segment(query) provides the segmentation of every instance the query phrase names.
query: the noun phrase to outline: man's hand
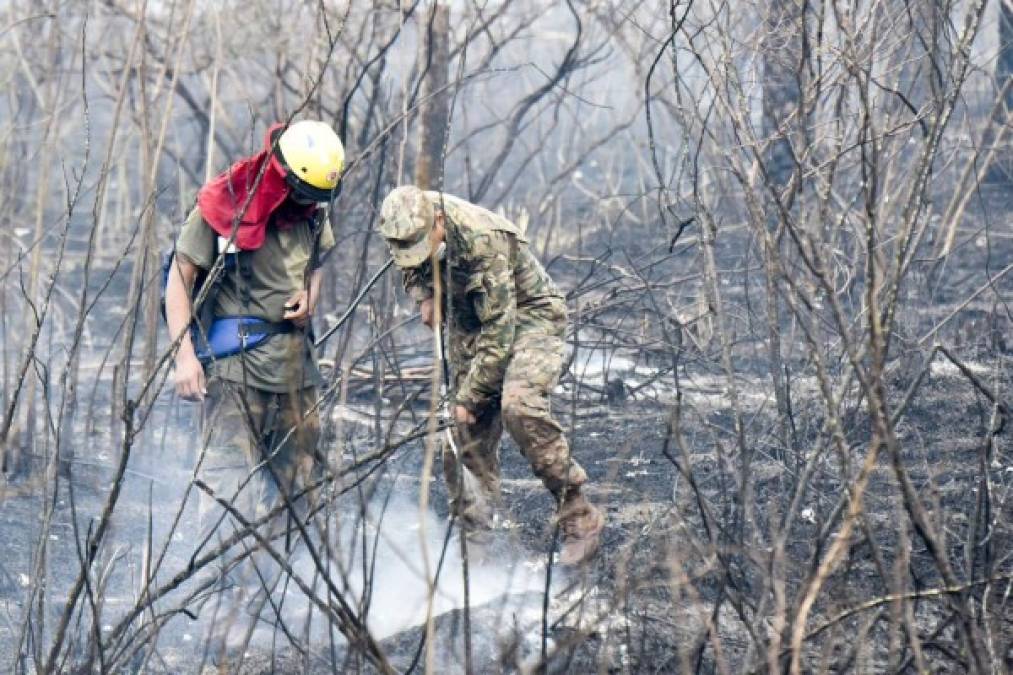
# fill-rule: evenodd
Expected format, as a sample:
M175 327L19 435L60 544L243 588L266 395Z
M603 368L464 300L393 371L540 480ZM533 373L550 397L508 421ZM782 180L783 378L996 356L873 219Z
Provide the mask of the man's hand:
M186 401L203 401L207 393L205 376L203 366L190 349L190 354L180 354L176 359L174 379L177 394Z
M300 289L292 295L285 304L285 312L282 319L288 320L300 327L304 327L308 324L312 314L312 310L309 293L306 289Z
M419 306L422 323L432 329L434 320L434 302L433 298L428 298L422 301Z
M476 416L466 408L460 405L456 405L454 409L454 416L455 420L458 425L474 425L477 421Z

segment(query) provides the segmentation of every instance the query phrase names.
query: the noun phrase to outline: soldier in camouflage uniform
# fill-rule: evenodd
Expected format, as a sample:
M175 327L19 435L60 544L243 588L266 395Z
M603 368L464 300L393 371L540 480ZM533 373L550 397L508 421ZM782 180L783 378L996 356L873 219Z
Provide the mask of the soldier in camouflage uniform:
M450 308L450 360L455 369L454 396L455 439L463 470L451 448L443 448L444 469L453 509L469 530L489 528L500 491L499 443L504 425L530 463L533 470L556 499L559 508L557 516L563 538L561 563L577 564L595 553L605 518L581 493L588 475L570 455L569 446L550 410L550 397L562 370L567 319L563 295L531 252L522 232L510 221L483 208L447 194L406 186L394 189L382 204L380 231L389 244L396 263L402 270L406 293L420 305L423 321L432 327L434 294L433 260L443 260L437 267L447 289L444 304Z

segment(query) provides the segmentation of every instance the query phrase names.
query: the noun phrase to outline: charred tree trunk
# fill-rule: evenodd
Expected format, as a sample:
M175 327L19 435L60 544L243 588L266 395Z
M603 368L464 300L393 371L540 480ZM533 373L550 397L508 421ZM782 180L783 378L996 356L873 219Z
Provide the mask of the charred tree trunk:
M761 186L765 199L765 224L771 235L763 247L763 265L765 273L767 345L770 375L778 414L778 438L783 454L789 448L787 388L781 341L781 309L778 295L775 268L783 256L776 233L780 228L781 212L775 200L793 201L784 194L798 165L792 142L800 140L803 121L802 86L806 53L804 5L796 0L771 0L766 17L766 33L763 46L762 132L767 144L763 159L768 186Z
M1009 141L1010 133L998 134L998 129L1004 126L1008 127L1012 124L1011 119L1013 111L1013 39L1013 0L1003 0L998 6L999 20L998 35L999 51L995 69L995 89L1004 100L996 102L996 118L992 124L997 136L1005 141L1000 140L993 160L989 167L987 181L993 184L1013 187L1013 142Z
M421 27L420 58L422 65L422 84L420 92L418 152L415 169L415 182L421 189L441 189L443 182L443 163L448 127L450 97L447 90L449 62L449 6L434 2L424 16L424 23Z
M768 177L778 186L782 188L787 185L796 163L791 143L792 130L798 128L799 105L801 98L800 80L802 72L801 58L803 39L803 6L795 0L772 0L766 15L767 30L763 48L762 133L768 142L765 158Z

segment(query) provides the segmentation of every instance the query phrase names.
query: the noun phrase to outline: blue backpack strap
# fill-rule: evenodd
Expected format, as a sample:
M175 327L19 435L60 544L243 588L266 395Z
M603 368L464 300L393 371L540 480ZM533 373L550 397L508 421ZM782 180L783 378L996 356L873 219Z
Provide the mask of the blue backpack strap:
M161 263L160 309L163 320L167 320L166 313L166 297L168 283L176 253L174 244L172 248L162 253ZM224 281L224 274L220 274L214 281L195 320L207 325L211 322L216 296L221 285ZM191 301L195 301L203 287L209 272L199 267L191 291ZM224 272L229 272L238 266L236 259L239 254L225 254L224 263Z

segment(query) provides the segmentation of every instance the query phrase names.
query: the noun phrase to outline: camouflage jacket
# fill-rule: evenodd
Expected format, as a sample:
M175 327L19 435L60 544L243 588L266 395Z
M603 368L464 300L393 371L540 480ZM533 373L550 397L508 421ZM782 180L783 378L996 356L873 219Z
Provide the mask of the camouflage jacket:
M445 293L444 306L451 314L449 337L474 343L466 363L454 364L466 370L460 380L455 402L473 411L481 409L499 394L515 339L527 333L539 333L563 337L566 327L566 310L563 295L530 250L521 231L508 220L483 208L443 193L442 204L445 220L447 252L440 271L446 287L449 272L450 293ZM410 297L418 302L433 297L433 271L430 263L404 271L404 286ZM440 193L426 192L427 196L441 209Z

